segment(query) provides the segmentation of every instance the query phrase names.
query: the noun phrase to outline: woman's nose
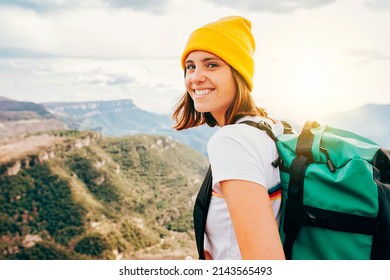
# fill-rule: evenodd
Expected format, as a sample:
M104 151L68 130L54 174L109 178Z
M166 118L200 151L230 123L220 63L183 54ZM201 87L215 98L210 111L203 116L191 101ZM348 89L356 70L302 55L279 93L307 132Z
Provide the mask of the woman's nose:
M204 73L205 72L201 69L198 68L194 70L191 76L191 81L195 83L200 83L205 81L206 79Z

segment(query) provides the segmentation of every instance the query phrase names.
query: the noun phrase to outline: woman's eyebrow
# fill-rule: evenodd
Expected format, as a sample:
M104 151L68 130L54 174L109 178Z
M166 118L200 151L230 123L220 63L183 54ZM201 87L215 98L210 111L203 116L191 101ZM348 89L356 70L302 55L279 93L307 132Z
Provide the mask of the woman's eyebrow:
M216 57L204 57L206 58L202 58L201 61L202 62L207 62L211 60L221 60L220 58ZM193 63L194 61L190 59L189 59L185 61L185 64L189 63Z
M200 61L205 62L212 60L221 60L219 58L215 57L207 57L205 58L204 58Z

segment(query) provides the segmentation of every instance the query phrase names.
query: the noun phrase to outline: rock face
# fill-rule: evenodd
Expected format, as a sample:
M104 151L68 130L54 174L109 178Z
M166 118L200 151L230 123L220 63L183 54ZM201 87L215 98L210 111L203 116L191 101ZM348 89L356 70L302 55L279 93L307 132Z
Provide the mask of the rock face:
M6 173L7 176L10 176L17 175L21 168L21 161L19 160L17 160L11 167L7 168Z
M41 236L37 235L33 235L29 234L25 236L22 242L23 247L26 248L30 248L34 246L35 246L35 244L42 241L42 240Z
M84 135L78 138L70 139L47 134L36 135L7 139L9 140L3 140L0 144L0 164L6 166L0 170L0 175L4 174L8 176L13 176L18 174L21 169L28 169L37 164L41 164L52 159L56 158L55 145L59 145L64 151L78 150L90 146L92 142L101 138L102 135L91 132L85 132ZM119 167L117 167L118 172L119 174Z

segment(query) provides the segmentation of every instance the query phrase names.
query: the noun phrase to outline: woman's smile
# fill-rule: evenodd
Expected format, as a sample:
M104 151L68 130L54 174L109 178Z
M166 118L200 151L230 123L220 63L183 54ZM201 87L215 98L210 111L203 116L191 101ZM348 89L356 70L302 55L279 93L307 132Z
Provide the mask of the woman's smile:
M193 90L194 95L199 96L205 96L213 92L215 90L213 89L203 89L199 90L200 89L196 90Z

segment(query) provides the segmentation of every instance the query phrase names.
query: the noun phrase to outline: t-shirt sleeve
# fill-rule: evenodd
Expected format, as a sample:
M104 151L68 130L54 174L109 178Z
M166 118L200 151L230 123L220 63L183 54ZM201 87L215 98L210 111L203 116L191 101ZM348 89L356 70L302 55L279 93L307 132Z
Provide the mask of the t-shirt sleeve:
M213 174L213 185L225 180L229 180L233 179L240 180L244 180L254 182L266 187L265 164L264 159L261 154L255 152L256 149L253 149L252 145L262 145L261 141L255 141L256 143L250 139L250 135L246 134L244 130L227 126L222 128L213 135L208 144L208 152Z

